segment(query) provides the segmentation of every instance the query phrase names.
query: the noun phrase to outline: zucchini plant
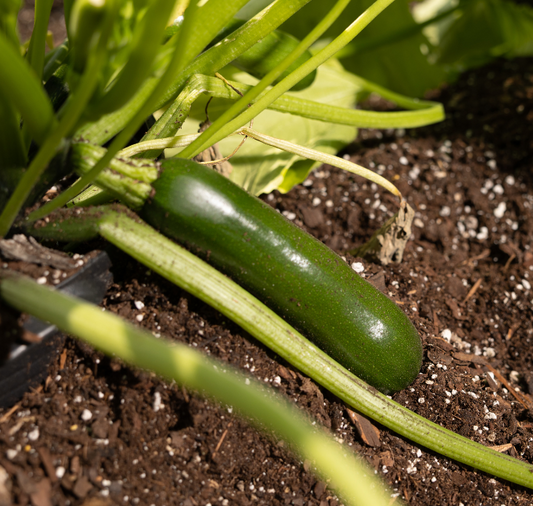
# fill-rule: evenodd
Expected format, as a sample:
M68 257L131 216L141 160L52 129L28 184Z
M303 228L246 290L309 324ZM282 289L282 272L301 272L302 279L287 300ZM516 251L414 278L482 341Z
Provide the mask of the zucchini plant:
M352 75L348 78L359 92L377 92L407 110L385 113L361 111L313 100L306 95L322 79L320 66L332 58L394 0L376 0L327 45L318 51L308 49L342 14L350 0L339 0L300 42L275 30L310 0L276 1L242 23L234 20L247 0L212 0L205 2L106 0L65 1L68 41L44 56L44 30L34 30L28 55L21 55L12 9L0 25L0 108L5 119L0 148L0 237L20 227L37 238L84 242L98 234L228 316L283 357L354 407L416 442L479 469L532 488L531 466L490 450L423 420L377 391L390 392L406 387L417 374L421 363L421 343L410 321L394 304L359 277L338 257L234 183L189 160L215 143L238 133L313 160L299 176L304 179L315 162L324 160L368 177L402 197L390 182L354 164L244 127L270 111L281 111L310 122L344 125L353 137L355 127L414 127L442 120L444 112L439 104L408 98ZM203 382L168 365L165 355L172 352L177 360L210 370L213 364L182 347L161 346L128 327L113 339L104 339L93 309L58 294L41 296L41 288L13 274L1 273L0 292L4 300L18 308L48 320L111 354L211 394L221 402L238 403L237 396L227 397L217 385L219 375L206 374ZM232 101L203 133L177 136L200 94ZM318 452L312 453L322 474L328 476L347 504L379 504L377 500L359 497L356 485ZM80 178L49 202L36 208L44 192L73 173ZM243 413L263 419L284 408L259 402L241 406ZM278 423L267 424L305 453L306 440L296 437L287 420L287 430ZM37 2L38 26L46 25L47 2ZM167 236L189 246L193 253L209 258L216 269L169 240ZM89 207L117 199L129 207ZM236 82L232 63L250 74ZM252 187L253 194L274 187L270 184ZM113 319L104 323L120 330L125 325ZM178 156L165 159L169 148L180 149ZM344 140L341 135L330 145L338 149ZM263 276L265 268L271 272L268 286ZM73 213L63 206L85 206ZM132 140L141 128L142 140ZM142 223L136 212L154 227Z

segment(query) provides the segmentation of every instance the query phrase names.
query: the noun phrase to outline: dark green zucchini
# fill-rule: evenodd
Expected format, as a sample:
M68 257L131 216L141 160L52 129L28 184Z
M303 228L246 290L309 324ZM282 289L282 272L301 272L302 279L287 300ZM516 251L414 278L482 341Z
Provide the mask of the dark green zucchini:
M163 162L161 177L152 184L155 193L142 209L141 216L163 233L188 247L249 291L328 354L352 372L385 393L402 390L413 381L421 368L422 348L417 331L399 307L356 273L342 259L326 246L287 220L279 213L213 170L188 160L171 159Z

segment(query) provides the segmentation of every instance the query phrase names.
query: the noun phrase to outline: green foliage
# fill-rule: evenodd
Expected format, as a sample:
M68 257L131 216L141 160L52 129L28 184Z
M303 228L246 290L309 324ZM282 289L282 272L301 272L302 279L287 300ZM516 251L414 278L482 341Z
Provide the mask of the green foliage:
M275 189L287 189L304 180L309 172L318 163L311 160L297 162L300 158L293 154L281 152L277 149L248 139L231 159L234 170L230 177L235 182L254 194L267 193ZM307 119L297 115L287 114L268 109L254 119L254 129L285 140L333 155L354 139L356 132L355 127ZM316 80L311 87L291 95L345 108L351 108L355 106L358 94L363 91L360 86L351 79L351 75L334 62L330 62L319 69ZM184 127L184 132L196 131L198 122L204 120L206 99L196 102L191 114ZM220 147L223 154L231 154L243 139L239 136L232 136L221 141ZM227 101L218 100L209 105L209 115L213 120L227 108ZM226 75L235 80L252 82L249 78L239 73L230 71Z
M401 35L408 28L416 26L406 0L398 0L391 5L350 44L339 58L344 67L355 74L405 95L420 97L429 89L438 86L444 78L444 72L430 63L421 51L421 47L430 43L418 30L408 37L393 37L396 33ZM322 17L327 9L327 2L309 4L284 24L282 28L299 37ZM346 19L354 20L371 4L373 0L355 0L350 3L344 18L339 21L323 36L327 39L342 30Z
M22 0L2 0L0 3L0 31L10 42L15 48L19 49L20 42L19 39L17 25L17 16L22 4Z
M439 64L450 65L462 69L483 64L495 57L500 56L511 57L533 55L533 7L525 4L516 4L508 0L462 0L457 17L454 21L441 36L435 52Z

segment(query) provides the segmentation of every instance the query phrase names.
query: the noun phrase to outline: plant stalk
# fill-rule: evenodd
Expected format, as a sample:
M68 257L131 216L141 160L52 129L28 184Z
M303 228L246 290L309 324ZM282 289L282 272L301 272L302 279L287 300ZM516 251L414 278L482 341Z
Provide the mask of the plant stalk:
M390 500L382 484L374 477L374 473L348 451L323 432L317 429L292 406L271 391L267 392L259 381L247 378L227 365L209 358L183 344L155 338L150 333L124 321L112 313L63 293L38 284L30 279L18 276L0 278L0 294L5 301L16 308L52 323L62 330L77 336L110 356L117 356L132 365L153 371L164 378L198 391L223 405L230 405L260 428L267 428L277 436L289 442L303 458L312 461L320 475L342 496L345 503L354 506L387 506Z
M234 131L244 126L284 93L323 63L332 57L355 37L378 15L395 0L377 0L367 9L334 40L323 49L294 71L262 96L241 114L221 127L215 132L208 128L202 135L179 155L184 158L192 158L205 149L226 137Z

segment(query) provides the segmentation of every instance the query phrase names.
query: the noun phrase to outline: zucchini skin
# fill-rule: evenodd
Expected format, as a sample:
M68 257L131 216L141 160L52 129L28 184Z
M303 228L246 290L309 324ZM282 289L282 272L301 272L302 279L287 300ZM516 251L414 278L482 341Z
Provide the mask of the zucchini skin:
M241 285L343 366L382 392L389 393L403 389L411 383L419 372L422 360L422 344L416 329L397 305L356 273L332 250L287 220L278 212L213 170L189 160L170 159L162 162L162 174L152 185L156 192L141 210L141 216L164 234L180 242Z

